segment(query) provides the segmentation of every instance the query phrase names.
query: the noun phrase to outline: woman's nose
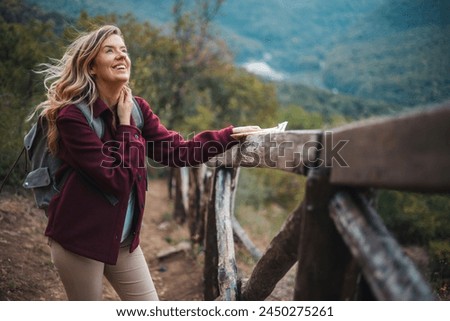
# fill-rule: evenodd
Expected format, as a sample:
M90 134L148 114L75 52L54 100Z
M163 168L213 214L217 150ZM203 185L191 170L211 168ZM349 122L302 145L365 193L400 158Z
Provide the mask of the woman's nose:
M121 52L121 51L116 55L116 59L118 60L123 59L127 57L127 54L125 52Z

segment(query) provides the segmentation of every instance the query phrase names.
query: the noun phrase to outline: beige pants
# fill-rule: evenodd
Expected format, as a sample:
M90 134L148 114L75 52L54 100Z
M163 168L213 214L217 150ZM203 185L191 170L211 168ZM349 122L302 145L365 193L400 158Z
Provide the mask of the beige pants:
M114 288L121 299L122 300L144 301L145 300L158 300L158 296L155 288L146 262L140 246L132 253L129 253L129 246L120 248L118 260L116 265L110 265L75 254L65 249L54 240L49 240L51 251L52 260L57 269L69 300L85 301L90 300L102 300L103 294L103 276L105 276Z

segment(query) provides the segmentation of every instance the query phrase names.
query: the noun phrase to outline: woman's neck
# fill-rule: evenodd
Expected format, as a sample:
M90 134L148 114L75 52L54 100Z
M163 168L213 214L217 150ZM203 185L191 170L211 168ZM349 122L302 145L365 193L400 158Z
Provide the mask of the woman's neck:
M99 95L100 99L110 108L112 109L113 107L117 105L119 96L119 93L115 94L106 93L108 94L102 93L100 91Z
M97 87L100 99L110 108L112 108L116 106L120 95L120 91L122 90L123 86L122 84L116 88L112 87L114 86L109 86L106 88L100 84L97 84Z

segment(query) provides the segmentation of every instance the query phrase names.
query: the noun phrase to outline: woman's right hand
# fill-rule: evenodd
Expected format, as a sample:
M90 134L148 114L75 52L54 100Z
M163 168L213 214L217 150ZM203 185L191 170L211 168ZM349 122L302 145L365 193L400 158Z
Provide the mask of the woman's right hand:
M130 121L132 109L133 108L132 93L130 88L126 87L124 87L121 92L119 98L117 110L118 117L119 119L119 123L122 125L130 125Z
M245 139L245 137L251 134L256 133L261 130L260 126L242 126L238 127L234 127L232 131L231 137L237 140L241 139Z

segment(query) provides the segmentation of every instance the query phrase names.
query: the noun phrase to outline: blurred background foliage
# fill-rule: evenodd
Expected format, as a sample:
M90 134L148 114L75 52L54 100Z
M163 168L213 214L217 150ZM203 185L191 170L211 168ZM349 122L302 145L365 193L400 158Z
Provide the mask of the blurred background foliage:
M375 38L368 29L354 30L348 34L348 40L328 51L313 46L319 55L289 55L290 59L286 64L312 69L321 67L322 62L315 57L322 57L326 63L323 73L323 81L331 90L314 88L295 82L271 82L249 73L234 63L234 54L223 38L212 32L211 24L219 11L223 1L197 1L198 6L184 6L184 1L175 1L172 12L172 23L163 28L138 19L132 14L119 15L114 13L94 16L82 11L76 18L45 9L22 0L3 0L0 4L0 178L4 177L21 150L23 136L32 125L24 120L45 97L43 78L32 71L51 58L60 58L65 48L80 31L87 31L107 22L121 27L133 63L131 84L134 94L147 100L166 126L187 135L206 129L223 127L231 124L270 127L281 121L289 121L288 129L332 128L354 120L381 115L393 115L421 104L439 101L449 97L449 30L446 23L439 29L435 24L423 23L422 36L405 31L400 38L398 31L407 28L397 23L395 14L384 11L383 18L375 13L373 18L391 21L388 38ZM388 227L404 246L421 246L429 251L429 275L438 293L448 293L450 249L450 195L427 195L384 190L379 192L378 209ZM236 215L251 232L271 238L278 230L289 212L297 206L302 198L305 178L277 171L260 169L241 169ZM21 163L9 181L10 189L19 193L24 173ZM410 48L413 42L422 49L418 56ZM311 38L321 34L323 30L311 30ZM152 176L166 173L151 170ZM428 55L439 58L432 60L422 58ZM372 47L364 46L368 38L372 43ZM96 1L83 1L95 7ZM71 1L63 1L68 7L73 5ZM405 6L406 2L401 0L397 6ZM264 31L255 27L253 33ZM369 1L362 1L360 5L365 6ZM415 0L425 6L425 1ZM243 46L243 51L253 49Z

